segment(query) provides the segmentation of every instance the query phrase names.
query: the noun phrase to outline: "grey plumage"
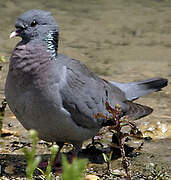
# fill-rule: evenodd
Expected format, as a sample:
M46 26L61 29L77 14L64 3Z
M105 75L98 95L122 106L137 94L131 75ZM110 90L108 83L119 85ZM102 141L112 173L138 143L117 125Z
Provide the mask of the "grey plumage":
M94 115L100 112L108 115L105 106L106 99L108 100L110 105L114 107L117 103L121 105L123 115L128 115L134 119L138 119L151 113L152 109L146 106L134 103L132 101L144 95L158 90L167 85L167 80L160 78L153 79L139 82L123 84L114 82L109 82L102 79L88 69L84 64L79 61L57 53L58 45L58 27L52 16L48 12L37 10L26 11L22 16L20 16L16 23L16 31L10 37L17 36L22 37L22 41L18 43L11 56L9 70L6 82L5 93L9 106L17 118L26 129L30 129L32 128L37 130L41 139L48 141L65 142L69 142L76 146L77 150L80 148L83 141L96 135L105 122L105 119L95 119Z
M127 99L131 101L134 100L138 99L138 98L146 95L153 92L161 90L163 87L167 86L167 84L168 80L163 78L152 78L150 79L149 79L142 81L127 83L121 83L110 81L114 86L116 86L122 90L125 94Z

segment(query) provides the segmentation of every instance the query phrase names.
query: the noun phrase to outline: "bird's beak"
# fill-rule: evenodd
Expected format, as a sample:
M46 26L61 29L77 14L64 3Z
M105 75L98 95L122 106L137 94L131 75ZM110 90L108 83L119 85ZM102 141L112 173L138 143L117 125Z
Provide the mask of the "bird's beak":
M10 35L10 39L11 39L19 35L19 33L15 31L13 31Z

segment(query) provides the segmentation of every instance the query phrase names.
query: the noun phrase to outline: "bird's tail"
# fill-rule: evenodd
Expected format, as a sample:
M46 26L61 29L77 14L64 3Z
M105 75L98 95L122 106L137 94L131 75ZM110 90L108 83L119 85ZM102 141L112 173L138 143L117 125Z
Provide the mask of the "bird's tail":
M129 110L124 114L126 115L131 119L135 120L138 119L139 119L148 115L152 113L153 109L147 106L146 106L136 103L129 101L126 103L129 104Z
M129 108L125 113L124 111L122 115L121 116L121 117L126 116L130 119L128 120L136 120L146 116L152 113L153 109L147 106L142 105L137 103L135 103L131 101L127 101L124 103L127 103ZM102 126L111 126L115 125L114 121L109 119L110 120L108 120L104 122L103 122Z
M150 93L161 90L163 87L167 86L168 82L168 80L163 78L151 78L153 79L149 79L142 81L127 83L123 83L113 82L111 81L110 83L116 86L122 90L125 94L127 99L130 101L132 101L139 98L140 97L144 96Z

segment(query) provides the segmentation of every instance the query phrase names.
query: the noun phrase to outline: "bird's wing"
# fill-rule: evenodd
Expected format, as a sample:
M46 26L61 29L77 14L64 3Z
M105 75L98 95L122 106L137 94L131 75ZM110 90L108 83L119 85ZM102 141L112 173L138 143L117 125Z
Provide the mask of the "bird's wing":
M103 120L98 121L98 120L94 118L94 115L100 112L100 113L107 114L105 103L107 99L112 107L116 104L121 104L123 110L127 109L128 104L123 103L126 99L124 94L119 88L115 87L106 81L101 79L88 69L85 65L78 61L70 58L66 66L63 66L63 77L61 81L60 89L61 97L62 95L63 106L71 115L74 122L78 125L87 128L94 128L101 125L103 122Z

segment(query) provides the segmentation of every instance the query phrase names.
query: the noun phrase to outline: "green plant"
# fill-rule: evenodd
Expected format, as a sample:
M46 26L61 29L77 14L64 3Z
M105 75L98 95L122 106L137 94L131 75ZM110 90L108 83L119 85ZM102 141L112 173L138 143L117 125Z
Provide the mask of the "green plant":
M77 180L83 180L83 175L84 175L83 173L88 162L88 160L86 159L80 159L74 158L72 164L69 163L66 157L66 156L63 155L62 158L62 162L63 172L61 176L61 179L64 180L72 180L70 179Z
M107 154L103 153L103 157L105 162L106 162L108 171L110 171L110 165L112 160L112 156L113 152L111 150L111 152Z
M110 125L109 130L113 133L113 137L116 137L116 142L111 142L116 144L115 146L119 148L121 153L122 159L122 165L125 170L126 174L126 178L129 180L131 179L130 171L129 170L129 161L127 157L126 156L125 150L124 148L125 142L128 136L139 138L143 136L136 126L127 116L122 117L121 118L122 112L121 106L117 104L114 108L110 106L108 101L107 100L105 104L106 106L106 110L109 112L110 116L107 116L102 113L97 113L95 116L96 119L100 118L105 119L109 122ZM107 154L103 154L104 159L107 164L108 171L110 167L111 157L112 159L112 154L106 155ZM130 127L130 131L127 133L122 132L122 128L126 126L128 126Z
M29 132L29 136L32 142L32 146L30 150L28 148L24 147L23 149L24 155L26 159L27 163L26 171L26 175L28 180L33 180L33 175L35 170L37 169L41 172L42 175L39 178L47 180L55 180L55 177L52 172L53 163L55 158L58 151L58 147L57 145L53 145L50 149L51 153L50 161L49 159L48 165L45 172L39 168L38 168L38 164L39 164L41 160L40 156L36 156L36 152L38 141L38 135L37 131L33 130L30 130ZM71 164L68 162L66 157L64 155L62 158L62 167L63 172L61 176L62 180L68 180L72 179L77 180L82 180L83 178L83 174L86 164L87 166L88 160L86 159L79 159L75 158Z
M53 163L55 159L57 153L59 149L57 145L53 145L50 149L51 153L51 157L49 161L48 166L47 166L45 174L46 180L52 180L53 177L54 179L54 177L51 171L52 171Z
M53 163L57 153L59 149L57 145L53 145L50 149L51 153L51 155L50 159L48 163L48 165L45 172L39 168L37 168L41 173L43 177L41 178L43 179L50 180L54 180L55 178L55 177L52 172Z
M33 175L36 169L37 169L41 172L42 176L39 178L49 180L54 180L55 178L52 172L53 163L58 150L58 146L57 145L53 145L50 149L51 153L50 161L49 159L48 165L45 172L39 168L38 167L39 164L41 160L41 158L40 156L36 156L36 152L38 141L38 134L36 130L30 130L29 132L29 136L32 142L32 146L30 150L28 148L24 147L23 149L24 155L26 159L27 163L26 171L26 175L29 180L31 180L33 179Z
M27 162L26 173L26 177L27 175L28 180L32 180L33 178L33 174L41 160L41 157L39 156L35 157L36 155L36 151L38 140L38 135L36 131L34 130L30 130L29 132L29 136L32 142L32 147L30 151L29 149L25 147L23 148L23 152Z

